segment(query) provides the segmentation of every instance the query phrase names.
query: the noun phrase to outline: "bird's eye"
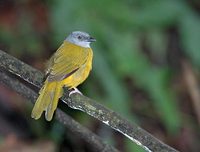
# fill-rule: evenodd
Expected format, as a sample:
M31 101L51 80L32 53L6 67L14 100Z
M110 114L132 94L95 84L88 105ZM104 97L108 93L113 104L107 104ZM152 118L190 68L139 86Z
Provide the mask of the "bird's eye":
M78 36L79 41L81 39L83 38L80 36Z

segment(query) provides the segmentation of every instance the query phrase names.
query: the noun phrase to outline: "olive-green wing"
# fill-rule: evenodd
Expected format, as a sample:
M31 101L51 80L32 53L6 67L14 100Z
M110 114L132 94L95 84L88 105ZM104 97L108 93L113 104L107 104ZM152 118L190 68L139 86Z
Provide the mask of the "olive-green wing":
M61 80L69 76L75 72L87 61L88 55L89 53L87 49L80 47L73 47L73 45L68 45L64 43L61 46L50 60L49 66L47 72L48 70L48 80L51 81Z

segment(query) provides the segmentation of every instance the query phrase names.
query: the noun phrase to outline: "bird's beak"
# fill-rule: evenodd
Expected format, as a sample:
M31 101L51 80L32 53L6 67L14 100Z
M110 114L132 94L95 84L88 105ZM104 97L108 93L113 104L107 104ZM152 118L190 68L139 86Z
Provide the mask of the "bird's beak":
M91 37L88 39L88 42L95 42L97 40L95 38Z

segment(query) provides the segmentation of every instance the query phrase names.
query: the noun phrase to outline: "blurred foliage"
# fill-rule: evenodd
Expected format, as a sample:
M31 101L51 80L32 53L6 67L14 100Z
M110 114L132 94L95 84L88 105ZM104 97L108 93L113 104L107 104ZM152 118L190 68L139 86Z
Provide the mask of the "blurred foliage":
M127 76L131 77L133 80L137 80L137 85L145 89L154 100L156 108L162 112L161 116L169 130L173 131L175 129L180 126L180 118L177 107L175 103L175 97L163 85L168 79L166 75L168 70L166 65L161 67L155 67L150 63L145 55L141 53L141 49L137 42L140 41L140 28L147 31L156 26L160 28L164 27L169 24L172 24L181 8L176 8L180 6L172 1L162 1L140 2L135 1L135 4L130 4L120 1L104 1L96 2L98 1L70 2L63 0L52 6L52 26L58 36L63 37L71 31L78 29L85 29L91 33L94 31L96 35L105 41L96 44L94 63L94 72L99 81L100 84L106 94L105 96L105 100L102 99L102 94L99 93L101 100L110 102L114 110L121 111L122 114L127 113L130 117L130 113L126 110L130 107L128 102L132 102L129 95L125 91L125 86L119 82ZM66 21L71 21L67 25L67 28L63 28L66 26ZM168 8L172 8L170 12ZM123 104L125 100L127 104ZM156 50L157 47L151 50ZM60 38L57 38L60 42Z
M12 8L20 8L22 11L13 12L15 20L10 24L9 20L2 16L12 14L7 8L4 15L0 15L0 19L4 19L0 23L0 46L21 57L27 55L35 59L35 63L37 66L37 58L42 57L45 61L49 56L62 42L71 31L80 30L88 32L96 38L97 42L91 45L94 51L94 62L92 73L86 82L80 86L84 93L92 98L96 99L128 119L142 125L147 129L154 131L158 129L164 131L168 138L174 138L180 135L184 124L188 119L183 118L183 112L181 108L183 95L178 94L179 90L175 86L174 81L181 72L181 63L183 59L187 59L199 73L200 61L200 55L199 51L200 47L200 21L199 12L194 6L200 7L200 5L197 1L181 0L127 0L123 1L117 0L90 0L80 1L55 0L31 1L27 2L22 0L17 1L10 1L9 6ZM65 133L65 129L55 122L51 127L50 135L57 144L61 144ZM125 141L126 151L141 151L132 144ZM88 124L88 120L78 112L78 119L84 120L85 124ZM153 126L154 130L147 126L149 121L156 122ZM39 135L42 129L39 129L34 132ZM112 143L116 142L113 135ZM3 1L0 6L4 4ZM196 123L191 125L198 125Z

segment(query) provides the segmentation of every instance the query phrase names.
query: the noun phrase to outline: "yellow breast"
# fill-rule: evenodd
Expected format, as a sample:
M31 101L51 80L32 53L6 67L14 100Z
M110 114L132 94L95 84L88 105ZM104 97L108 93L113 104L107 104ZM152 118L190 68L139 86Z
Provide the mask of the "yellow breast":
M80 84L85 81L89 74L92 68L92 63L93 53L91 48L82 48L81 47L82 51L86 51L88 55L87 56L86 62L82 65L81 66L77 71L70 76L64 79L63 82L64 85L69 88L73 88L78 86Z

